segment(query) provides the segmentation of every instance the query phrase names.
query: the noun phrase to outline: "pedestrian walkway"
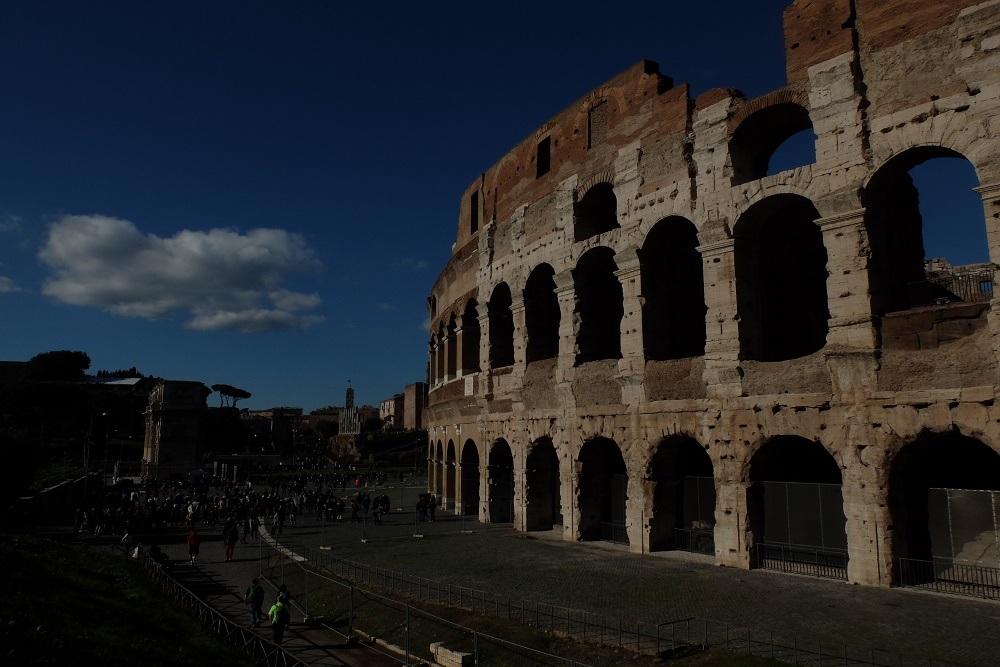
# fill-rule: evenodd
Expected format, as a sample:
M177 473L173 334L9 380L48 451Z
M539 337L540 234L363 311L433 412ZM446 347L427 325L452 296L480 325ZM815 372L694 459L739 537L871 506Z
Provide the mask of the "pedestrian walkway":
M205 602L234 622L250 628L249 610L243 600L244 593L253 578L258 577L265 589L265 601L263 608L265 614L275 600L278 583L267 578L274 552L260 544L249 543L236 545L233 561L226 561L220 528L218 536L207 530L203 531L200 555L194 564L189 563L184 531L172 531L162 535L163 541L159 546L170 560L168 567L173 577ZM397 659L384 655L372 648L356 642L349 643L346 638L330 629L313 624L306 619L302 609L295 601L296 591L292 591L292 624L284 634L283 649L305 664L320 667L380 667L400 664ZM270 625L266 620L256 631L268 640L271 636Z

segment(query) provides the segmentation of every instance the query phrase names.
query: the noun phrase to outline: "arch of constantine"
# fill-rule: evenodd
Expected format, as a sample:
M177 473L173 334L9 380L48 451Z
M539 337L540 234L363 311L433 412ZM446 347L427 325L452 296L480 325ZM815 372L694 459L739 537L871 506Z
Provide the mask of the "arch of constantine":
M716 89L692 98L688 84L675 84L650 61L640 62L574 103L511 150L463 192L454 253L432 288L429 378L430 487L447 509L526 530L557 530L567 540L613 540L639 553L678 549L707 552L722 566L775 568L882 586L949 578L962 586L964 566L998 569L997 522L1000 482L1000 308L992 288L1000 247L1000 0L798 0L784 11L787 86L750 100L734 89ZM974 265L953 266L926 255L919 189L909 170L941 157L972 166L980 214L976 227L989 256ZM804 131L813 154L796 167L775 172L771 162L782 146Z

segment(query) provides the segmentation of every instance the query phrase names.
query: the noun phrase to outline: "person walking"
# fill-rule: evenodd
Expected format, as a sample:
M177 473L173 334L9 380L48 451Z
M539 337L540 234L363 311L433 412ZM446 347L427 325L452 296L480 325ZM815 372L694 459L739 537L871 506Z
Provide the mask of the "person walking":
M226 558L227 562L232 561L234 552L235 546L239 538L239 533L238 526L234 520L230 519L227 523L224 529L223 536Z
M196 529L192 528L187 537L187 541L189 549L190 564L194 564L199 553L201 540L199 535L197 534Z
M264 589L260 584L258 578L253 578L245 594L245 601L249 609L251 620L251 627L256 628L260 626L263 612L262 607L264 596Z
M290 623L290 613L288 603L279 595L274 604L269 611L269 616L272 626L272 638L275 644L279 646L282 644L284 632Z

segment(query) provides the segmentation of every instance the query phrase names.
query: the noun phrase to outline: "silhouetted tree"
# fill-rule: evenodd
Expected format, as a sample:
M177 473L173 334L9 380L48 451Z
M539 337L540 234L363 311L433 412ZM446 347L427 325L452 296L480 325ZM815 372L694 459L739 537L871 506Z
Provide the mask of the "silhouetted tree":
M210 388L220 394L220 407L226 406L235 408L238 401L250 398L252 394L242 389L226 384L215 384ZM227 398L230 401L227 403Z
M60 350L38 354L29 361L29 373L32 379L47 381L64 381L75 380L81 377L91 364L90 356L81 351Z

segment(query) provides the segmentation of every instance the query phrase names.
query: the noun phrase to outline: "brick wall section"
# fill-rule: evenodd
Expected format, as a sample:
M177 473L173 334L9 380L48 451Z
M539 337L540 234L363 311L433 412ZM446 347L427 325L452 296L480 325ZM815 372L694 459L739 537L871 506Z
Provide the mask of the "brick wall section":
M854 42L852 26L853 13L851 0L798 0L784 10L784 21L787 79L790 84L802 82L808 78L808 68L851 50Z

